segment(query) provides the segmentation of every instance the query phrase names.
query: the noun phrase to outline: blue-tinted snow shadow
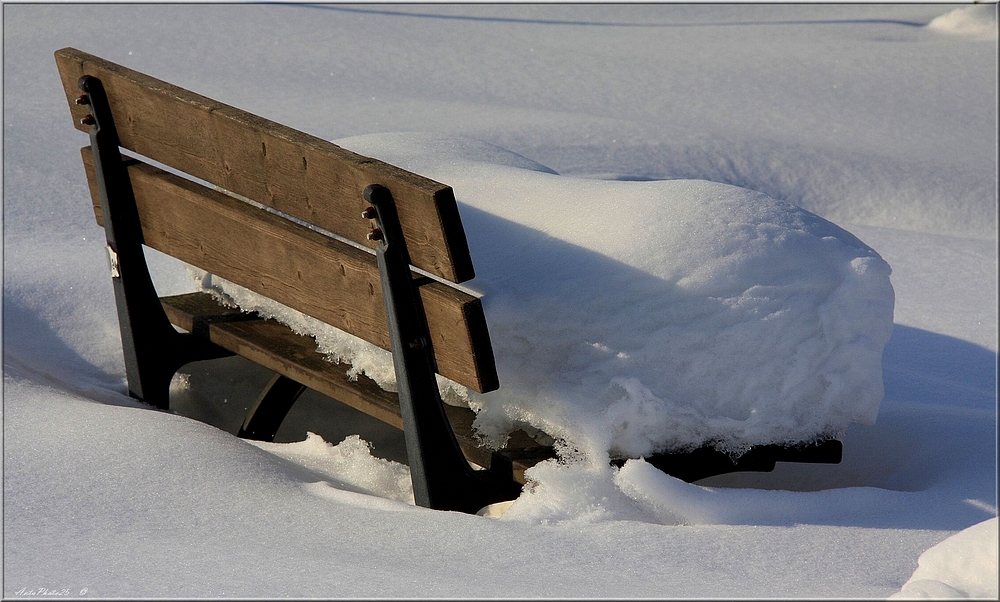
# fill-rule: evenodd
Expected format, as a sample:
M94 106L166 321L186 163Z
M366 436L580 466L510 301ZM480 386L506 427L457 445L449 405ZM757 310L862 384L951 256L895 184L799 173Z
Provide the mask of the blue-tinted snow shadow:
M142 404L128 397L124 381L118 376L112 375L85 358L62 338L49 321L40 316L37 310L26 305L13 295L3 295L3 362L5 375L21 378L102 403L135 407Z
M896 324L890 341L883 354L885 398L875 426L855 428L844 442L854 446L850 462L866 461L870 474L884 479L878 486L927 495L928 502L941 510L938 516L911 516L915 522L928 528L958 529L996 515L997 421L997 353L963 340L917 328Z
M771 513L746 512L747 523L759 516L758 524L827 524L882 528L960 530L996 515L997 418L996 403L997 353L972 343L925 330L896 324L883 356L885 398L874 426L851 425L844 438L844 458L839 465L778 464L772 473L741 473L714 477L698 482L705 486L808 492L786 517L777 518ZM766 494L748 496L758 502L769 500Z
M997 354L983 347L963 340L895 323L891 339L883 354L884 376L887 399L959 407L990 409L996 406Z

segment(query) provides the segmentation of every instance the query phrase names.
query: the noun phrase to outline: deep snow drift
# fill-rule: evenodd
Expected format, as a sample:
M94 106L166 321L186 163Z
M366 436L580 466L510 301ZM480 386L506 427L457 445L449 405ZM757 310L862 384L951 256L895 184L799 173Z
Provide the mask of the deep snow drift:
M434 5L118 5L4 5L3 592L9 598L45 588L74 597L439 597L886 597L895 593L996 596L997 127L996 8L916 5ZM208 424L149 408L125 396L121 350L102 233L95 224L77 149L87 141L70 123L51 53L67 45L76 47L304 131L431 172L456 188L467 228L481 234L494 226L535 248L635 287L681 264L723 274L722 243L688 236L700 244L657 263L652 242L590 229L596 217L575 210L576 196L614 223L646 224L589 195L611 193L670 232L671 218L635 201L650 197L676 203L682 218L696 197L734 210L753 200L779 227L799 219L814 231L829 227L778 202L800 207L849 231L892 266L893 328L881 357L884 397L874 424L847 427L843 463L833 466L779 464L773 472L722 475L687 485L636 459L617 470L602 462L542 463L530 471L531 484L499 520L427 511L410 505L405 466L389 462L384 449L332 428L292 443L254 445ZM219 386L200 389L212 407L241 409L260 390L248 384L270 375L223 361L211 371ZM611 330L619 304L594 324L598 336L567 357L595 360L594 391L632 338ZM499 254L473 248L482 281L491 329L507 324ZM152 273L162 295L195 288L185 266L150 252ZM823 253L848 281L876 283L850 271L848 258L867 253L838 230ZM566 429L597 425L581 445L610 446L611 418L584 407L589 416ZM783 269L801 265L776 238L750 238ZM789 305L818 309L823 279L805 274L813 300ZM788 240L825 248L824 239L791 229ZM487 425L502 431L509 422L503 400ZM737 247L731 273L739 285L748 258ZM552 195L553 207L522 193L540 189ZM700 304L713 281L691 281ZM689 233L727 232L725 225L708 223ZM514 287L540 280L508 271ZM531 384L503 381L531 399ZM679 299L683 274L664 291ZM593 310L601 294L568 311ZM557 280L543 290L560 292L573 283ZM704 184L679 191L683 179ZM783 281L765 294L787 292Z
M748 190L706 181L614 182L564 177L514 154L473 141L413 134L368 136L337 141L341 146L453 185L459 202L478 276L468 284L482 295L502 384L498 392L471 395L470 403L479 413L475 426L498 448L509 431L524 424L546 431L564 447L601 460L610 454L636 457L666 450L691 449L708 443L735 455L756 444L810 442L822 436L841 436L851 422L873 424L883 397L881 355L891 333L893 301L889 266L869 247L841 228L797 207ZM220 280L212 279L245 309L262 309L305 332L320 333L324 351L393 389L392 357L357 339L311 324Z

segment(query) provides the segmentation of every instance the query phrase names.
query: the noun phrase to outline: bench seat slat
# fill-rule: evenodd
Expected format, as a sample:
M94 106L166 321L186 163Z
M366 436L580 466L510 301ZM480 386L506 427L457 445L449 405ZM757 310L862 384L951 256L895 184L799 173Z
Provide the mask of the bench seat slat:
M353 381L347 377L347 365L330 363L316 349L316 343L311 337L297 334L275 321L258 318L238 320L232 319L242 313L238 310L221 305L209 294L200 292L160 298L170 322L189 332L201 325L202 335L217 345L298 382L399 429L403 429L398 396L382 389L363 374ZM467 459L480 466L490 467L492 452L478 445L472 426L475 416L471 409L446 405L445 409L460 446ZM524 470L552 454L551 448L541 448L519 430L512 438L503 454L510 457L514 479L524 484Z
M129 172L142 224L145 244L386 349L391 349L376 257L372 254L198 184L138 161L128 160ZM438 373L480 392L495 390L499 384L480 299L441 283L433 281L419 288L427 317ZM83 148L82 155L93 195L97 191L91 149Z
M366 205L361 193L368 184L382 184L392 191L413 265L453 282L463 282L475 276L454 193L450 187L377 160L355 154L329 142L235 108L73 48L63 48L54 54L76 129L88 131L80 121L88 112L88 107L74 104L80 93L76 83L84 73L101 79L109 99L122 147L371 248L377 244L367 240L368 222L358 217Z

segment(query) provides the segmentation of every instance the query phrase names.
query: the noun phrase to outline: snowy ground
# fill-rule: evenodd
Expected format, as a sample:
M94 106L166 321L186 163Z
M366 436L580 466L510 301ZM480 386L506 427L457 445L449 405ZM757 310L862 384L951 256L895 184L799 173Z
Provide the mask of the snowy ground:
M4 5L4 405L4 597L50 592L103 597L324 596L886 597L893 594L996 596L997 100L996 6L913 5L541 6L276 6ZM780 465L773 473L725 475L689 486L633 461L619 471L593 464L538 466L533 485L499 520L428 511L411 506L405 467L374 456L360 439L253 445L198 421L149 409L125 397L120 348L100 229L94 224L77 151L86 138L72 129L51 53L66 45L79 48L374 156L395 157L454 186L470 229L483 226L483 190L497 195L495 211L524 199L502 197L544 177L548 191L634 191L633 184L665 190L683 178L736 186L802 207L840 226L874 249L892 268L893 331L882 355L884 395L874 426L853 425L846 431L844 463L836 466ZM184 266L154 255L153 273L164 294L194 289ZM508 222L528 228L550 209L529 203ZM507 151L484 152L482 142L526 157L516 170ZM601 243L592 241L574 260L585 264ZM399 156L401 148L417 149L416 159ZM622 248L599 250L621 260Z

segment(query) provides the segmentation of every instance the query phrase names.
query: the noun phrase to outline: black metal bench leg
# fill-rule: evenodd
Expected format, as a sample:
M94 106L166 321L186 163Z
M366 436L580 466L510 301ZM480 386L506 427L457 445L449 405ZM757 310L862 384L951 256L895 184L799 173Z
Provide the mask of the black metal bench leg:
M193 336L177 332L166 317L151 279L142 248L143 238L139 215L130 179L119 149L119 140L106 93L100 80L91 76L83 76L78 83L84 93L76 102L90 106L92 113L83 119L83 123L90 126L91 147L94 155L96 177L107 243L107 249L121 334L129 395L163 409L169 408L169 382L177 369L188 362L227 356L229 352Z
M409 258L393 199L388 189L372 184L363 194L375 211L365 211L364 217L376 220L378 227L369 237L382 241L376 252L378 261L391 341L412 484L417 505L440 510L454 510L473 513L492 503L515 499L522 488L516 482L488 470L474 471L467 461L458 444L446 415L437 385L433 357L430 352L430 340L420 298L412 279Z
M262 392L249 412L239 433L239 437L253 440L273 442L277 431L288 412L302 393L306 390L306 386L280 374L276 374Z

